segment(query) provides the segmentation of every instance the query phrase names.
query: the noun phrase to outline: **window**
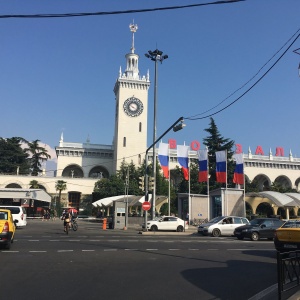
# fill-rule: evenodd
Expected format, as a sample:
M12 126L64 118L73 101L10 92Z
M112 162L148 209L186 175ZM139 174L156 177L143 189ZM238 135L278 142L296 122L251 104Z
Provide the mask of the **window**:
M123 140L123 147L126 147L126 137L124 137Z
M143 123L139 122L139 132L142 132L142 124Z

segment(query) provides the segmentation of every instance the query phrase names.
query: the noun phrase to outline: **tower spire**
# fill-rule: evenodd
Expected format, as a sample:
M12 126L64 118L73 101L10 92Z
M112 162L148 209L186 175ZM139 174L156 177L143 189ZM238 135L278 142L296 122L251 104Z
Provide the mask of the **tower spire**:
M134 24L134 20L133 19L133 23L129 25L130 30L132 33L132 45L130 51L131 49L131 53L134 53L135 49L134 44L134 34L137 30L138 28L137 24Z

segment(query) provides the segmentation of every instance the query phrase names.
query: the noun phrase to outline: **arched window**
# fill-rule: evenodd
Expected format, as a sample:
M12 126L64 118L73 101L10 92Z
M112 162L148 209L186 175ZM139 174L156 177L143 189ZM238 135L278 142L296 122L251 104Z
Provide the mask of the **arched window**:
M126 137L124 137L123 140L123 147L126 147Z
M139 122L139 132L142 132L142 122Z

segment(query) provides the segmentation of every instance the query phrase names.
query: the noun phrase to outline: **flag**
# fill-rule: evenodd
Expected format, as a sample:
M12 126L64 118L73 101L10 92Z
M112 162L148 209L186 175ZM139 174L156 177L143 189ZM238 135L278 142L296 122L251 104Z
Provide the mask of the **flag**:
M188 154L189 146L182 145L178 145L177 148L177 152L178 162L182 168L185 180L189 180L189 176L188 159Z
M160 143L159 145L158 154L158 158L163 171L164 176L165 178L169 178L169 144L165 143Z
M227 183L227 170L226 166L227 160L226 150L222 151L220 151L216 152L216 181L220 183Z
M241 154L234 154L234 157L236 161L236 166L234 172L233 182L237 184L243 185L244 183L244 175L243 158L243 153L239 153Z
M207 168L208 164L208 152L205 148L205 150L198 150L198 163L199 167L198 182L206 182L208 178L208 172Z

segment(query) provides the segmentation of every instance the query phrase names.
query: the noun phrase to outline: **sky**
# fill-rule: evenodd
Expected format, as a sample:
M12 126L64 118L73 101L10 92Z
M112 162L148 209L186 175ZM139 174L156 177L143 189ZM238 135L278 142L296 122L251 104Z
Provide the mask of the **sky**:
M22 137L30 141L39 140L46 146L55 161L55 149L63 132L65 142L85 143L88 137L91 143L112 145L114 130L115 97L113 91L120 67L125 70L126 65L125 54L130 52L132 36L128 25L132 23L139 25L135 37L135 51L139 56L139 68L141 77L150 72L148 144L152 144L153 130L154 63L143 55L157 48L169 57L158 65L157 96L157 136L161 136L180 116L184 117L186 126L182 131L168 133L162 140L175 139L178 144L189 144L195 139L201 143L209 134L203 130L209 127L211 113L222 136L242 145L243 152L247 154L249 146L253 154L257 146L261 146L267 156L271 148L274 156L277 147L283 147L285 157L291 150L294 157L300 157L299 125L300 99L300 78L298 72L300 56L293 51L300 48L300 37L299 0L248 0L228 4L208 5L189 8L138 13L128 13L66 18L0 18L0 95L2 110L0 121L0 138ZM207 3L203 0L160 1L122 0L43 0L12 0L8 1L0 0L1 15L62 14L70 13L123 11ZM192 120L188 118L196 115L202 119Z

